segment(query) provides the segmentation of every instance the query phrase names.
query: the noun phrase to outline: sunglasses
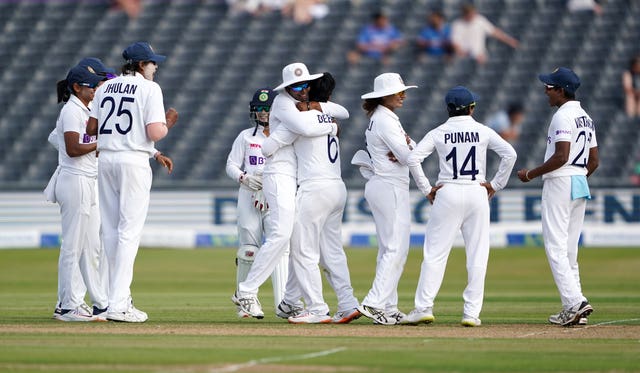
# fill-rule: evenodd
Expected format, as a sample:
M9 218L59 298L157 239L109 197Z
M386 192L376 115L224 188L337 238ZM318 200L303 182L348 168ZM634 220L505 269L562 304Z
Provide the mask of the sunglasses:
M298 84L289 86L290 89L295 92L300 92L305 89L309 87L309 83L308 82L304 82Z
M550 90L552 89L556 89L560 87L556 86L547 84L544 84L545 88Z
M265 106L259 105L261 106L255 106L254 108L256 112L269 112L270 110L270 106Z
M96 86L94 83L93 85L89 83L83 82L79 82L81 83L77 83L78 85L87 87L92 88L96 88Z

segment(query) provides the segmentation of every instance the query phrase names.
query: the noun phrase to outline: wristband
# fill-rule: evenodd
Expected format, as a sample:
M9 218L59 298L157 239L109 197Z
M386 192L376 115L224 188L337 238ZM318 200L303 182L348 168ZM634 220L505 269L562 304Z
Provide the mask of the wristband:
M526 174L525 172L525 177L527 180L528 181L532 180L529 178L529 171L531 170L527 170Z

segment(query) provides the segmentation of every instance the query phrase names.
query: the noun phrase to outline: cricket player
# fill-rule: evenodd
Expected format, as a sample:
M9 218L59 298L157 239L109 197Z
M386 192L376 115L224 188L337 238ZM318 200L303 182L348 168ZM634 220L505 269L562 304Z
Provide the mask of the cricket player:
M238 284L238 289L231 299L245 313L260 320L264 315L257 296L259 287L273 271L276 265L288 251L294 222L295 206L297 162L293 147L289 145L277 150L266 162L263 173L263 189L269 209L272 229L256 256L245 281ZM338 127L334 122L318 124L317 116L310 112L300 112L296 106L296 102L308 102L309 82L322 76L322 74L310 74L305 64L297 62L285 66L282 71L283 83L274 89L280 93L274 100L270 116L270 131L274 132L281 125L297 134L310 137L317 136L336 135ZM278 314L286 317L288 313L299 312L299 304L281 303ZM299 299L299 291L286 287L284 298L285 300ZM323 111L330 116L329 108L323 107ZM295 276L290 266L289 277Z
M550 123L547 135L547 145L543 163L537 167L518 170L518 177L524 183L542 175L543 184L541 208L542 229L546 253L555 282L560 294L563 310L549 317L549 322L565 326L580 324L587 324L589 315L593 312L593 308L583 294L580 279L578 261L578 244L583 225L587 199L591 198L587 179L598 167L599 161L595 127L593 121L575 98L575 93L580 85L580 79L571 69L561 67L548 74L540 74L539 79L543 82L550 106L558 107Z
M312 137L299 136L288 130L282 125L263 144L263 153L268 157L280 147L292 144L297 158L297 178L299 186L296 201L296 215L291 242L291 264L296 275L295 280L301 291L306 304L305 312L289 317L288 322L296 324L329 323L348 323L359 317L358 302L353 293L347 261L342 245L342 217L347 196L346 189L341 177L339 141L337 137L332 135ZM298 110L315 112L318 121L317 125L334 121L333 117L323 114L319 101L331 105L338 105L328 102L336 82L328 72L321 77L312 81L309 95L310 103L298 102ZM334 289L338 299L338 310L333 317L329 316L329 308L324 300L322 292L322 281L319 265L323 268L329 282ZM349 116L345 108L342 120Z
M402 323L407 324L429 323L434 321L433 310L434 300L442 283L448 258L457 232L461 230L465 245L468 282L463 294L464 304L462 326L481 326L480 314L483 302L485 278L490 248L490 218L489 199L498 191L505 187L516 160L516 153L512 146L492 129L474 120L472 116L476 106L477 96L464 87L458 86L448 91L445 98L449 116L448 120L426 134L409 155L407 163L419 189L433 205L427 224L423 251L424 257L415 297L415 309L410 312ZM436 187L432 187L422 168L422 161L436 150L438 156L440 170ZM500 162L496 174L490 182L486 182L486 158L487 148L499 154Z
M106 269L103 263L103 253L99 235L100 223L98 207L96 182L97 174L96 138L86 134L86 127L96 87L105 78L97 74L95 70L86 66L76 65L68 73L66 79L58 82L58 102L65 102L57 121L55 129L59 164L45 193L50 201L58 203L60 207L62 239L58 265L58 297L54 318L61 321L106 321L106 312L108 304L106 278L102 275ZM87 288L93 305L93 310L85 304L84 299Z
M384 73L377 76L374 81L374 91L360 96L364 101L363 108L371 119L365 132L367 149L371 159L372 174L365 185L365 196L374 218L378 243L378 251L376 273L372 286L359 308L359 312L365 316L374 320L375 324L390 325L398 324L406 316L398 308L397 286L408 254L410 233L409 174L407 159L412 148L415 144L405 132L395 111L403 106L406 90L417 86L406 86L398 73Z
M262 189L262 176L265 160L261 150L262 144L269 134L269 113L274 99L277 93L268 88L261 88L255 92L249 105L250 109L250 117L256 126L241 131L233 143L232 148L227 158L226 173L230 178L239 182L240 186L238 193L237 217L239 247L236 258L237 270L237 284L245 280L253 262L256 254L263 242L263 238L271 228L268 209ZM273 287L275 307L282 301L288 274L288 259L284 254L271 275ZM239 309L238 317L250 317Z
M128 46L122 54L126 62L122 69L123 75L108 81L97 90L87 129L89 135L98 135L97 149L100 153L98 173L99 198L103 243L109 263L109 306L107 320L127 322L144 322L149 318L146 313L134 307L130 287L133 277L133 268L149 204L152 173L149 163L149 157L158 156L154 147L154 142L164 138L177 120L177 113L173 108L165 113L162 91L159 85L153 81L159 62L164 61L166 57L155 53L147 42L137 42ZM166 167L171 171L170 164L165 162Z

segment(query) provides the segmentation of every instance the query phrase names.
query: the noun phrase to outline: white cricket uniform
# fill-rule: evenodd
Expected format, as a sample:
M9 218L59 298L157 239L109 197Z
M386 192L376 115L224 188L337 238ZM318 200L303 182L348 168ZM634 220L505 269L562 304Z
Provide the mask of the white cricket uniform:
M272 156L268 157L263 171L263 191L267 202L269 206L272 229L265 242L258 251L246 280L238 284L238 294L240 298L251 296L257 296L259 286L263 284L273 271L276 265L288 251L294 223L296 187L297 189L296 174L297 163L293 146L289 145L279 149ZM283 90L275 98L271 107L270 116L270 131L274 133L281 124L294 133L305 136L319 136L329 134L335 134L337 127L335 123L318 125L310 125L317 121L315 114L308 112L300 112L295 105L297 101ZM299 299L299 290L286 287L284 296L285 300ZM289 266L289 278L295 275Z
M409 248L410 228L411 223L409 197L409 170L406 164L411 148L416 143L407 144L406 135L397 115L386 107L379 105L371 116L369 124L365 132L368 153L371 157L374 175L365 183L365 198L371 210L375 222L378 246L376 274L371 288L361 305L382 309L389 313L396 313L398 304L397 286L405 264ZM391 150L398 162L390 161L388 154Z
M568 162L560 168L543 175L543 185L541 207L541 216L545 249L552 273L560 294L563 307L567 309L586 300L582 292L577 259L579 238L583 227L586 205L586 198L572 196L572 177L585 177L590 148L597 147L595 127L591 118L582 108L579 101L568 101L557 110L551 121L547 136L547 145L544 161L548 160L554 153L556 143L562 141L570 142L570 150Z
M245 281L248 270L253 262L255 255L263 243L263 239L271 229L269 216L270 210L261 211L253 205L253 191L241 183L238 192L237 217L239 251L237 255L238 263L238 270L237 283ZM263 131L265 127L259 126L256 132L256 127L243 130L234 141L226 162L226 173L232 179L238 182L241 175L245 173L252 175L262 175L265 161L261 148L266 136ZM283 296L288 274L288 263L286 260L277 264L271 276L272 280L275 306L279 304ZM246 269L241 267L245 264L249 265Z
M484 284L490 248L490 213L487 189L479 184L486 182L486 154L488 148L497 153L501 159L497 172L490 183L495 191L502 190L506 185L516 160L516 153L512 146L493 130L476 121L470 116L457 116L450 118L444 123L426 134L409 156L408 165L419 189L425 196L430 192L431 186L422 169L421 162L435 150L439 158L439 172L437 184L443 186L437 192L427 225L424 246L424 258L415 298L416 310L431 307L442 283L448 258L457 232L461 231L465 243L468 283L463 293L464 305L464 315L478 318L483 304Z
M109 312L126 312L131 294L130 287L133 277L133 268L149 204L152 173L148 159L154 155L154 142L147 137L146 126L151 123L166 123L166 119L161 88L157 83L146 79L138 72L133 75L123 75L105 82L96 92L91 116L98 120L98 134L99 168L98 177L100 208L102 223L103 242L109 262Z
M263 143L263 153L269 155L278 148L292 143L297 159L297 177L299 186L296 201L296 216L291 241L291 261L298 285L305 300L307 312L318 315L326 315L330 309L324 300L322 290L322 280L318 263L323 268L330 284L336 293L338 301L338 312L354 309L359 305L353 293L347 261L342 245L342 219L347 193L341 177L339 141L337 137L331 135L312 137L299 136L281 126ZM329 102L322 107L330 107L338 119L348 119L348 111L339 105ZM317 110L311 110L317 117L317 125L333 122L333 117Z
M108 269L100 239L100 219L97 198L97 160L95 151L76 157L71 157L67 154L64 138L64 132L78 132L80 144L96 143L96 138L86 134L86 127L90 110L73 94L70 98L61 110L56 125L56 133L59 169L55 176L54 198L60 206L62 239L58 267L58 304L61 309L74 309L84 303L86 289L94 306L102 309L108 306L107 289Z

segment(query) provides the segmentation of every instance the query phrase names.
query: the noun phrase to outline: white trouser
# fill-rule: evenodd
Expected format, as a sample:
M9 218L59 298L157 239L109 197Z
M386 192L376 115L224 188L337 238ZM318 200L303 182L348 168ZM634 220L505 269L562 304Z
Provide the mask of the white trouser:
M397 310L398 297L397 288L408 254L410 234L410 220L409 186L397 186L381 179L377 176L373 176L365 185L365 196L374 218L378 243L378 249L376 273L371 289L362 302L363 305L384 309L389 312Z
M322 278L320 272L319 264L323 267L329 282L334 289L338 299L338 310L343 311L357 307L358 303L353 294L346 257L342 245L342 235L341 231L342 219L347 194L345 184L340 180L320 180L301 183L298 193L296 205L296 220L291 241L291 260L308 312L322 316L329 312L329 308L324 300L322 290Z
M238 293L239 297L257 296L259 288L274 271L277 265L283 261L283 256L288 254L290 240L293 228L295 211L296 179L291 176L279 174L263 174L263 191L270 210L269 217L271 228L267 235L264 243L257 252L253 263L245 281L238 284ZM293 291L288 285L283 299L289 299L286 293ZM289 270L289 277L296 276Z
M481 184L469 185L446 183L437 193L426 227L426 235L424 245L424 259L422 263L420 276L415 298L415 307L419 309L433 306L435 298L442 284L447 262L456 234L461 231L465 244L467 274L468 280L467 285L463 293L464 305L463 313L466 315L478 318L482 309L484 292L484 286L490 246L490 234L489 230L490 214L487 191Z
M262 211L258 210L253 204L253 191L240 187L238 193L238 200L237 209L238 219L237 221L239 245L241 250L251 249L254 259L263 242L263 239L271 230L270 210ZM275 308L280 302L283 298L288 275L288 255L283 255L282 259L276 266L271 276L272 280ZM244 281L246 278L246 272L245 275L239 282ZM238 263L239 271L242 264ZM251 260L251 265L253 264L253 260Z
M58 305L64 309L74 309L84 302L85 293L87 289L92 303L99 308L104 308L108 306L107 289L107 266L99 235L100 229L100 219L97 201L96 178L72 174L62 168L55 187L56 198L60 207L62 239L58 267Z
M128 301L131 295L130 288L133 278L133 269L148 209L152 179L152 172L146 157L130 152L101 152L99 157L98 180L103 242L109 265L109 310L115 312L125 312L129 306Z
M586 300L582 292L577 258L578 254L578 243L584 220L586 205L586 199L582 198L574 200L571 199L571 176L549 178L544 180L542 193L541 212L543 235L546 253L555 282L560 294L563 307L569 308Z

